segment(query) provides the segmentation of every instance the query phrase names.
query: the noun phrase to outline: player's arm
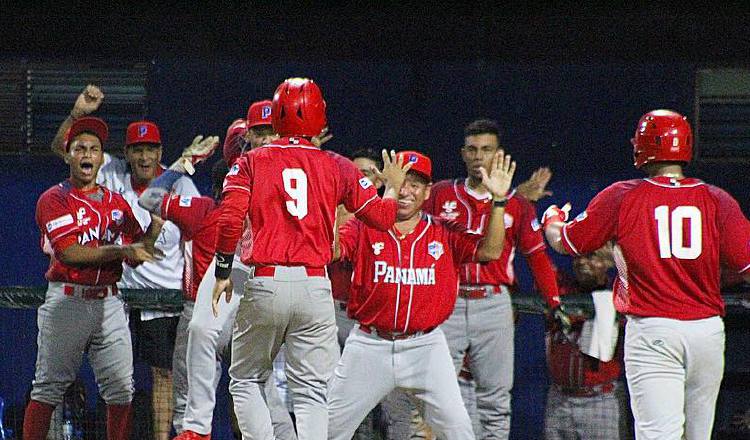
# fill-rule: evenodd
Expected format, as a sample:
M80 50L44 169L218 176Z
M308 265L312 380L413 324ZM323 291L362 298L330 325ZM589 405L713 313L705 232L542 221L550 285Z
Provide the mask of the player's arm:
M500 258L502 253L505 240L504 214L507 201L507 195L516 167L516 162L511 160L511 156L499 151L493 159L489 173L483 168L481 169L483 185L489 190L493 198L493 205L486 234L477 251L476 257L478 261L486 262Z
M64 139L67 132L75 120L79 118L87 115L97 110L104 99L104 95L97 86L89 84L81 93L76 100L72 110L69 115L60 126L51 144L51 151L60 157L64 157L65 153Z
M163 203L167 200L167 196L180 178L187 174L193 174L195 170L194 166L211 156L218 145L218 136L210 136L204 139L202 136L197 136L193 141L190 146L185 149L180 157L168 169L155 179L151 183L147 189L139 197L138 204L152 214L161 216L163 211Z
M548 207L543 214L541 221L547 241L552 249L561 254L565 255L569 254L562 243L562 229L568 218L571 207L570 203L567 203L561 208L554 204Z
M86 247L75 243L70 243L66 246L54 246L56 258L67 265L74 266L97 265L103 262L130 260L136 262L154 261L157 257L149 251L144 243L141 242L128 245L107 245L95 248Z

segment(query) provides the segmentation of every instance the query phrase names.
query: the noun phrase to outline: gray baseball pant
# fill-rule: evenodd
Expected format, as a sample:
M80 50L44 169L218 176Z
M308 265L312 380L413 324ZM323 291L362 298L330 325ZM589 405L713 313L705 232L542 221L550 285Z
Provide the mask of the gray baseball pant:
M257 440L274 440L266 393L266 382L272 382L273 361L282 344L286 342L286 372L294 406L299 440L325 440L328 435L327 385L339 355L330 282L326 277L309 277L304 267L289 267L277 266L274 277L255 277L247 281L244 295L240 302L232 342L233 359L230 369L231 382L230 389L243 438Z
M230 303L223 302L219 309L219 317L214 317L212 309L212 288L215 283L214 271L208 270L200 284L198 296L195 303L186 301L178 325L173 362L174 412L173 423L177 433L188 430L204 435L211 432L213 416L216 399L216 390L221 377L221 363L231 340L232 330L245 283L251 273L251 269L240 262L236 260L231 275L234 287L234 292ZM278 440L296 440L293 423L274 386L270 385L267 390L274 431Z
M621 412L624 395L616 389L611 392L603 393L588 397L575 397L564 394L553 384L548 391L545 413L545 440L619 440L621 436ZM622 385L616 384L616 388Z
M349 440L368 412L394 389L406 390L424 403L426 421L442 440L471 440L475 439L471 426L471 422L461 399L447 344L442 331L437 329L427 334L397 341L389 341L364 332L357 327L351 333L333 376L329 396L329 410L330 422L329 440Z
M133 394L133 360L131 338L123 302L117 295L99 299L88 299L65 295L63 289L66 284L77 289L86 289L92 287L50 281L44 304L38 308L38 348L35 377L30 399L53 405L61 404L66 390L75 380L83 360L83 355L86 351L101 395L107 405L125 405L131 402Z
M690 440L701 440L711 438L716 402L723 375L725 338L723 321L719 316L689 321L653 317L643 318L628 316L625 337L625 363L626 375L631 398L631 406L635 420L636 439L678 440L684 438Z
M511 391L513 383L514 353L514 328L513 313L510 295L506 287L502 285L502 293L479 299L468 299L458 296L453 314L440 326L446 336L457 374L461 369L465 353L469 353L470 369L476 384L476 406L482 430L477 435L477 439L508 439L510 431L511 403Z

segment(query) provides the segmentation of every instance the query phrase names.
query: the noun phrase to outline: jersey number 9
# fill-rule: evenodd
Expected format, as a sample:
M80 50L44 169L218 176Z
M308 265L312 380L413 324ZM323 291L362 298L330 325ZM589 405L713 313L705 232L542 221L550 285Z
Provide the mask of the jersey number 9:
M293 200L286 201L286 208L291 215L301 220L308 214L307 177L305 173L302 169L296 168L287 168L282 171L282 175L285 191Z
M654 214L656 219L658 235L660 258L696 259L702 254L702 218L700 210L694 206L677 206L670 214L668 205L657 206ZM685 247L683 228L684 224L686 219L688 226L689 245Z

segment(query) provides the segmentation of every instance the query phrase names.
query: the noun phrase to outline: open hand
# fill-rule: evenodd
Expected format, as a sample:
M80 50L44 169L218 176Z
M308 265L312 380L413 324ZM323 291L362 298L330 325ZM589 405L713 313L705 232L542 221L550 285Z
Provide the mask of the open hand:
M399 157L393 149L389 152L385 149L382 150L383 166L383 170L379 171L374 166L372 170L376 177L386 184L386 192L390 190L397 192L400 191L408 171L412 165L410 162L404 163L404 156Z
M151 250L143 243L140 242L129 245L123 247L126 258L134 262L148 262L163 259L163 252L154 248Z
M194 166L210 157L218 146L219 144L219 136L209 136L204 139L202 135L197 135L190 145L183 152L180 159L182 165L186 172L191 175L194 174L195 170Z
M505 197L510 187L516 167L516 162L512 161L512 157L499 150L494 157L489 172L483 168L479 168L482 175L482 183L492 195L494 199L499 199Z
M317 147L319 148L328 141L333 138L333 134L329 134L329 128L325 127L318 135L311 138L311 142Z
M541 199L553 195L552 191L547 190L546 187L552 177L552 173L549 167L541 167L534 172L529 179L519 185L516 189L516 193L531 202L535 202Z

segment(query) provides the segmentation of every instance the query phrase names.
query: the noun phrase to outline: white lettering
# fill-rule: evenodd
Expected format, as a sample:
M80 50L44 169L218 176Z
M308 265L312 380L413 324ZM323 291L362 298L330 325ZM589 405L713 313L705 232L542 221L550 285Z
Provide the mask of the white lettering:
M434 265L428 268L401 268L388 265L382 261L374 261L374 274L373 283L397 284L412 285L435 285L436 281Z
M46 223L46 228L48 233L54 230L64 226L72 224L74 220L71 214L66 215L62 216L50 221L50 222Z

